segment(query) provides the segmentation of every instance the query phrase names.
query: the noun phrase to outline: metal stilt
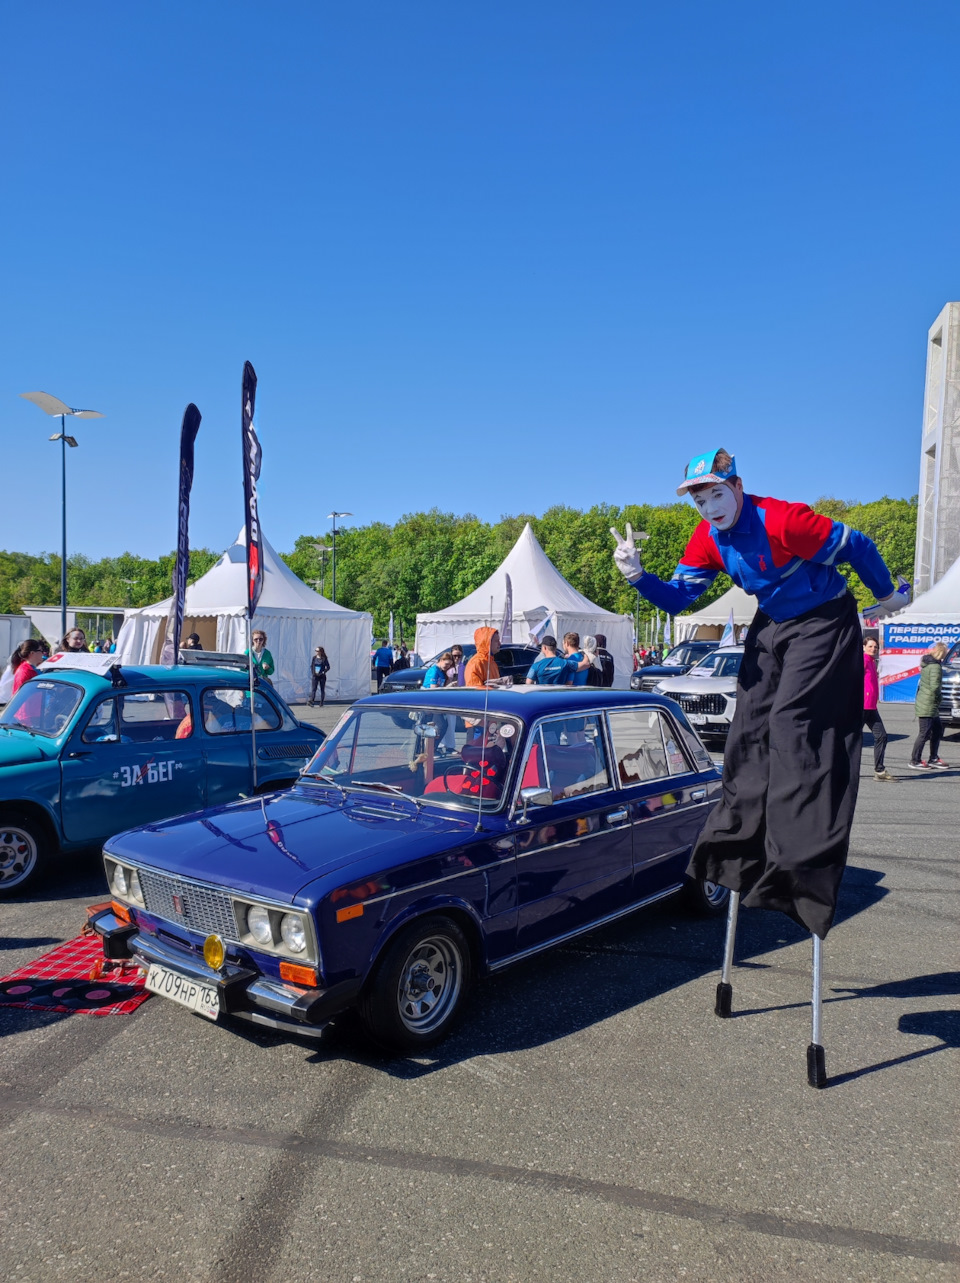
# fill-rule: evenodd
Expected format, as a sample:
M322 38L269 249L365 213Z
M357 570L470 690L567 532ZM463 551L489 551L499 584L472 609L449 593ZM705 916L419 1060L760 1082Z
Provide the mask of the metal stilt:
M719 1017L726 1018L731 1016L732 1004L732 988L731 977L740 899L740 892L731 891L728 910L727 923L721 978L716 991L715 1014Z
M821 1044L822 997L821 993L822 977L822 939L815 934L813 938L811 1015L812 1013L811 1042L807 1049L807 1072L809 1085L815 1088L823 1088L827 1082L824 1048Z

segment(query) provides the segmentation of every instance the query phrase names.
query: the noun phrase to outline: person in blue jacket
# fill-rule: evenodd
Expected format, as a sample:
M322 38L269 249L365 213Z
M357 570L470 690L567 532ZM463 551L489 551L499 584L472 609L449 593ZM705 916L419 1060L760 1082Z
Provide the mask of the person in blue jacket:
M848 847L859 781L863 683L862 628L854 599L836 566L849 563L878 601L878 614L889 614L907 604L910 593L897 590L875 545L865 534L813 511L808 505L746 494L733 457L722 448L691 459L677 494L689 494L702 516L669 583L644 570L631 526L623 539L615 529L615 563L643 598L674 616L695 602L723 570L759 603L749 630L738 681L736 709L724 756L722 801L711 812L692 856L687 873L732 889L746 906L781 910L823 940L832 924Z

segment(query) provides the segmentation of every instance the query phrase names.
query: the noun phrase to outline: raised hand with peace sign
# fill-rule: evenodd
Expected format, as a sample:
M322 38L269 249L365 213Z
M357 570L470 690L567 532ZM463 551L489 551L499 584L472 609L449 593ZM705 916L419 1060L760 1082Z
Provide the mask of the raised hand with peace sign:
M629 582L633 583L638 580L643 573L643 569L640 550L636 545L635 540L646 540L649 536L644 532L633 533L632 525L628 522L625 527L626 533L626 538L622 537L616 528L611 527L610 532L617 541L617 546L613 554L617 567Z

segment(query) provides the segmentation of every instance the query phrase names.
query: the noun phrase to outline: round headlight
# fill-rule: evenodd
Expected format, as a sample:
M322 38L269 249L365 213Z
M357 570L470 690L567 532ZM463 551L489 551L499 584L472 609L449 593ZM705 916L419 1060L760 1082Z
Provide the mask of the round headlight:
M284 942L292 952L301 953L306 949L306 933L302 917L298 914L292 913L284 915L281 921L281 935Z
M247 924L251 935L256 942L263 945L273 945L273 935L268 910L261 906L252 906L247 912Z
M118 863L114 868L112 876L112 886L114 891L121 896L126 898L129 894L129 888L126 870Z
M138 873L136 870L130 870L128 881L129 892L130 896L140 904L144 904L144 897Z

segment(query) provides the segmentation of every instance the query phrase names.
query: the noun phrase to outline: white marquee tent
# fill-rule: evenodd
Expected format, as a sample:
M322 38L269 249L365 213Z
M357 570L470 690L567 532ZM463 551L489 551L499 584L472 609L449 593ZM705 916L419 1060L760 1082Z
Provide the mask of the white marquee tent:
M735 624L738 628L751 623L757 608L757 599L734 584L730 589L714 602L694 614L674 617L675 641L691 640L700 637L712 640L721 637L723 629L729 620L731 607Z
M928 591L920 595L912 604L888 618L879 620L882 641L879 668L884 702L913 702L923 654L939 640L950 646L960 640L960 559L958 559Z
M277 667L271 682L287 702L302 702L309 697L309 662L316 645L323 645L331 664L325 692L329 700L354 700L370 693L371 614L351 611L330 601L311 590L284 563L267 540L263 539L264 582L253 625L267 632L267 644ZM242 654L246 647L246 539L242 530L236 542L205 575L187 588L183 635L197 632L205 649ZM150 606L128 612L117 642L117 658L124 664L158 663L171 598Z
M626 690L632 670L633 623L631 617L606 611L575 590L548 559L528 522L511 551L492 576L467 597L439 612L417 615L416 650L425 660L457 643L471 643L475 629L484 625L500 627L505 605L506 575L510 576L513 596L512 637L514 644L529 644L529 633L550 615L548 631L560 639L569 630L584 635L604 634L615 662L614 687Z

